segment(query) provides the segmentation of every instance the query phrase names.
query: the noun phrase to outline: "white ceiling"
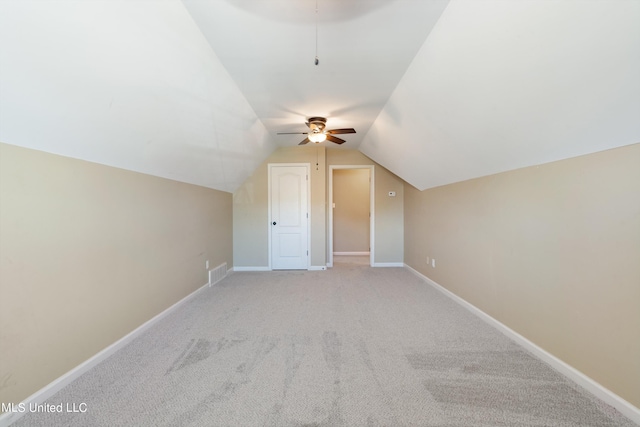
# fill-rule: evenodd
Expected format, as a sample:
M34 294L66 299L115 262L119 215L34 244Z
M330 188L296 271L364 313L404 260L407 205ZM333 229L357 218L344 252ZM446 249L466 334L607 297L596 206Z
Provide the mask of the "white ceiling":
M185 5L220 59L270 134L308 130L304 123L307 117L320 116L328 118L328 128L354 127L358 134L345 136L346 148L356 148L370 127L427 37L449 0L317 0L317 14L315 0L182 0ZM278 145L296 145L305 137L297 136L277 136ZM315 66L316 40L319 65Z
M577 0L458 1L452 0L360 146L360 150L419 189L424 189L640 142L640 0L589 1Z
M419 189L640 142L640 1L634 0L517 0L318 0L318 66L314 65L316 42L315 0L0 0L0 141L233 192L277 146L297 145L303 136L275 136L278 131L305 131L304 118L319 115L328 117L328 128L354 127L358 133L344 136L344 147L358 149Z
M276 147L274 142L179 0L0 0L0 141L225 191L234 192Z

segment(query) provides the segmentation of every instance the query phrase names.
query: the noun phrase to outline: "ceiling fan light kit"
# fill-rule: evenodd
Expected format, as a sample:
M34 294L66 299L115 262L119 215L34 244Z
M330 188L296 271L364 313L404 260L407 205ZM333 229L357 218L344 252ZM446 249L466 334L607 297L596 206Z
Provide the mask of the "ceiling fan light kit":
M327 135L325 133L319 132L313 132L309 134L308 138L311 142L315 143L319 143L323 142L327 139Z

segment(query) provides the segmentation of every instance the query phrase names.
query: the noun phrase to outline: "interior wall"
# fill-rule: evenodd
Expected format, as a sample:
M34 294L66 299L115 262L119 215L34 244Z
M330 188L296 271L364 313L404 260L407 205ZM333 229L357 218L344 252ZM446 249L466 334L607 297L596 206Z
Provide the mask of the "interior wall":
M326 267L326 242L325 238L326 230L326 200L325 196L326 186L325 147L313 144L305 146L284 147L280 148L270 155L239 188L233 195L233 239L234 267L265 268L269 266L269 260L268 235L270 227L268 221L268 163L310 163L311 206L310 219L310 226L311 266L318 267Z
M333 252L369 252L370 228L370 190L369 169L334 169L333 174L333 207L333 233Z
M207 282L206 259L214 267L224 262L232 266L232 196L228 193L6 144L0 144L0 331L0 401L17 403L86 360L203 285Z
M405 263L456 294L636 406L640 406L640 261L640 144L634 145L420 191L405 184ZM427 265L426 256L436 259L435 268Z
M269 266L268 253L268 191L267 184L268 172L267 167L268 163L311 163L311 265L317 267L326 266L328 255L327 212L328 194L328 165L375 165L375 208L376 212L374 236L376 243L375 263L401 263L403 259L403 181L359 152L347 149L326 149L324 145L308 145L306 146L282 147L274 152L240 187L233 195L233 241L234 267L265 268ZM388 197L388 191L396 191L397 197Z

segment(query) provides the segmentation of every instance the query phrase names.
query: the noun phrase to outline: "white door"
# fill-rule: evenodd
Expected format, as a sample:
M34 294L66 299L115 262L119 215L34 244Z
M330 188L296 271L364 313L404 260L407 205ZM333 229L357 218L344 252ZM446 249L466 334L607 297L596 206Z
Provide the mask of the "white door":
M308 165L269 165L270 191L271 269L308 269L309 265L308 243L309 237L309 227L308 208L309 204Z

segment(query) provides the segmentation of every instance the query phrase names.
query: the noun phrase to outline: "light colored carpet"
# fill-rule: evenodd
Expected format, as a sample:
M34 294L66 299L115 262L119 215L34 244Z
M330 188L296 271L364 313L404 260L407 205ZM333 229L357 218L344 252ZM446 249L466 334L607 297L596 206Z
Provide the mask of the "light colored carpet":
M78 414L27 414L15 426L583 426L631 426L635 425L564 378L498 332L403 268L374 268L340 259L329 271L235 273L213 287L202 292L136 340L51 398L49 404L85 403L87 412Z

